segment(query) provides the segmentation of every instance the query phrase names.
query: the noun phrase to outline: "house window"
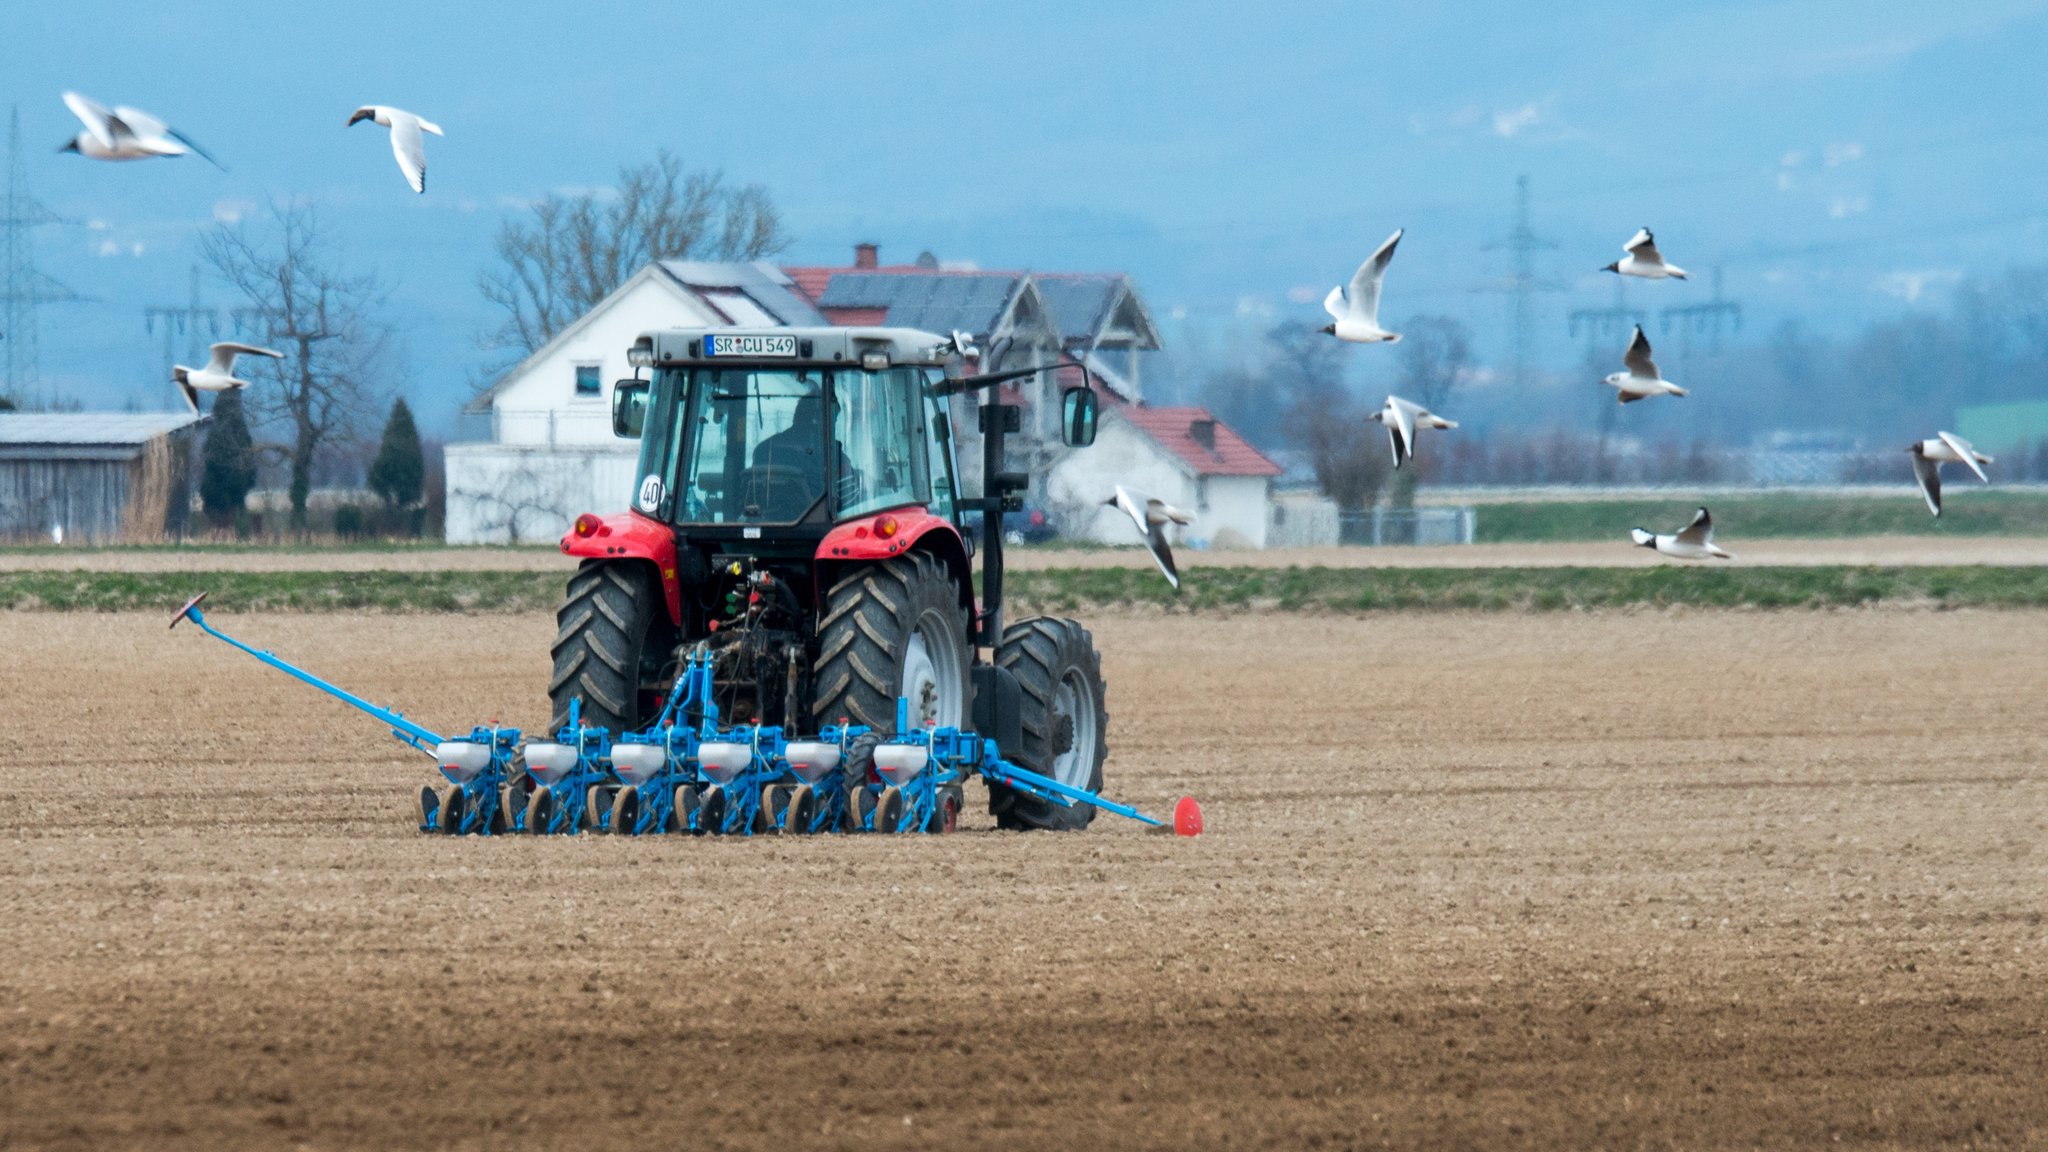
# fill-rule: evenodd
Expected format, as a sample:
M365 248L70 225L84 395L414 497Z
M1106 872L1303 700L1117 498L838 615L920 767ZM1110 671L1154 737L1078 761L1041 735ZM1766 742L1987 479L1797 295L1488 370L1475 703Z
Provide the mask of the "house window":
M592 363L574 365L574 395L579 398L594 398L600 396L602 391L601 376L601 364Z
M1209 498L1209 480L1206 476L1197 479L1197 500L1198 510L1205 512L1209 510L1210 503Z

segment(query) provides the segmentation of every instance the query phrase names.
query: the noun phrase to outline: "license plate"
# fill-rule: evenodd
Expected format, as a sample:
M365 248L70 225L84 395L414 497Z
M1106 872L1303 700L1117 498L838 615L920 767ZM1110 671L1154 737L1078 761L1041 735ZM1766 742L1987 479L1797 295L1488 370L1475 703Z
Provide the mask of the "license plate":
M722 335L707 334L703 339L706 357L777 357L792 358L797 355L797 339L792 335Z

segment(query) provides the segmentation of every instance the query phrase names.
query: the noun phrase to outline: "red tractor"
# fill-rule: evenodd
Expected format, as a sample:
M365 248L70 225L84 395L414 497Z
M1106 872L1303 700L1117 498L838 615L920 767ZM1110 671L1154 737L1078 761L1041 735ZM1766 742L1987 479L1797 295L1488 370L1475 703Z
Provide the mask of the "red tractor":
M899 698L908 699L911 724L968 727L996 740L1005 757L1070 786L1100 791L1106 750L1104 686L1091 634L1073 620L1034 616L1005 626L1002 612L1003 512L1019 508L1029 477L1004 467L1005 436L1020 427L1018 406L986 401L978 406L982 451L981 497L962 497L946 398L1036 374L1041 368L962 375L974 356L969 338L890 328L674 329L641 336L628 354L637 375L614 386L615 434L642 441L633 507L623 514L579 516L560 547L582 561L558 615L550 691L557 728L578 700L583 723L625 733L650 725L688 655L702 644L712 657L720 715L806 733L848 722L893 733ZM1085 827L1094 808L1061 806L993 785L990 806L1002 828L1063 829ZM1062 395L1062 440L1078 448L1095 439L1096 395L1077 386ZM864 778L869 766L858 748L845 769ZM978 534L982 587L978 605L972 569Z

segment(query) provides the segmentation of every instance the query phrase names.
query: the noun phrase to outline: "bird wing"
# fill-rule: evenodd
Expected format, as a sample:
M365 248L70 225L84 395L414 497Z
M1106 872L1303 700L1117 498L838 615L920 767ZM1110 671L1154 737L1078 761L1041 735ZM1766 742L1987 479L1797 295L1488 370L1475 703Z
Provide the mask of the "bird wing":
M1342 285L1332 288L1322 304L1327 312L1336 320L1341 321L1347 319L1349 314L1344 295L1344 289Z
M1976 454L1972 445L1951 433L1945 432L1937 432L1938 438L1960 457L1962 462L1971 469L1980 481L1988 482L1988 477L1978 462Z
M1174 589L1178 591L1180 584L1175 563L1170 546L1165 536L1165 526L1163 521L1152 525L1145 535L1147 548L1155 563Z
M1710 542L1713 532L1713 523L1708 508L1700 507L1691 521L1686 527L1674 535L1678 542L1703 546Z
M115 119L125 124L133 135L142 141L161 140L168 138L170 130L165 122L139 109L118 105L112 113Z
M236 356L246 354L282 359L283 353L262 347L232 342L217 342L210 346L209 371L231 376Z
M221 171L226 172L225 167L209 152L188 136L181 132L174 129L166 129L166 135L208 161Z
M174 381L187 405L195 415L199 412L196 389L182 378Z
M1662 258L1656 246L1652 232L1646 227L1638 231L1625 246L1625 250L1641 262L1652 263L1662 263Z
M1148 523L1143 509L1122 486L1115 486L1112 504L1130 518L1141 537L1148 533Z
M424 193L426 161L420 123L416 117L393 110L391 114L391 137L392 147L399 166L407 181L416 193Z
M1184 525L1192 524L1193 516L1186 511L1170 505L1156 498L1151 498L1146 501L1146 518L1149 526L1168 521Z
M1382 279L1404 230L1398 228L1357 270L1350 282L1347 295L1350 317L1369 321L1376 325Z
M1388 427L1396 468L1400 467L1407 457L1412 454L1414 439L1414 413L1419 410L1411 403L1394 396L1388 396L1383 412L1388 418L1382 418Z
M1916 479L1931 512L1938 517L1941 511L1941 483L1938 463L1916 452L1913 456L1913 465Z
M1624 355L1624 363L1632 375L1650 379L1661 379L1661 375L1652 357L1650 343L1639 324Z
M436 124L414 116L423 132L445 137L443 130Z
M62 97L67 106L84 125L88 133L104 147L111 151L115 146L114 114L104 106L79 93L66 91Z

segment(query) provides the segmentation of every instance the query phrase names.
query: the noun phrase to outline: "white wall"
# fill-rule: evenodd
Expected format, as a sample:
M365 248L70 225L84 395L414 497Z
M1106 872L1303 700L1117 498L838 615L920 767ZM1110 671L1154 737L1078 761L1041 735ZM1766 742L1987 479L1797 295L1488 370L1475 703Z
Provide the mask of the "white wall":
M1094 445L1068 452L1052 466L1045 479L1046 505L1064 536L1112 544L1138 544L1137 531L1127 516L1105 504L1118 484L1138 497L1151 497L1193 512L1197 504L1194 479L1179 459L1109 410L1103 411ZM1170 543L1208 538L1196 525L1169 529Z
M616 447L555 448L490 444L453 444L445 449L447 488L446 539L449 544L528 543L557 541L578 514L589 512L605 515L628 510L633 496L639 442L611 439L607 418L606 435Z
M626 443L613 437L610 420L612 382L633 375L625 358L627 349L644 332L665 328L723 324L657 272L642 280L570 336L507 379L492 398L493 438L499 444L612 447ZM576 397L574 386L577 363L600 363L601 392L593 397Z
M1262 548L1266 546L1270 516L1270 480L1265 477L1241 476L1208 476L1206 480L1207 507L1196 509L1196 523L1188 530L1197 538L1206 540L1212 548L1229 546Z

